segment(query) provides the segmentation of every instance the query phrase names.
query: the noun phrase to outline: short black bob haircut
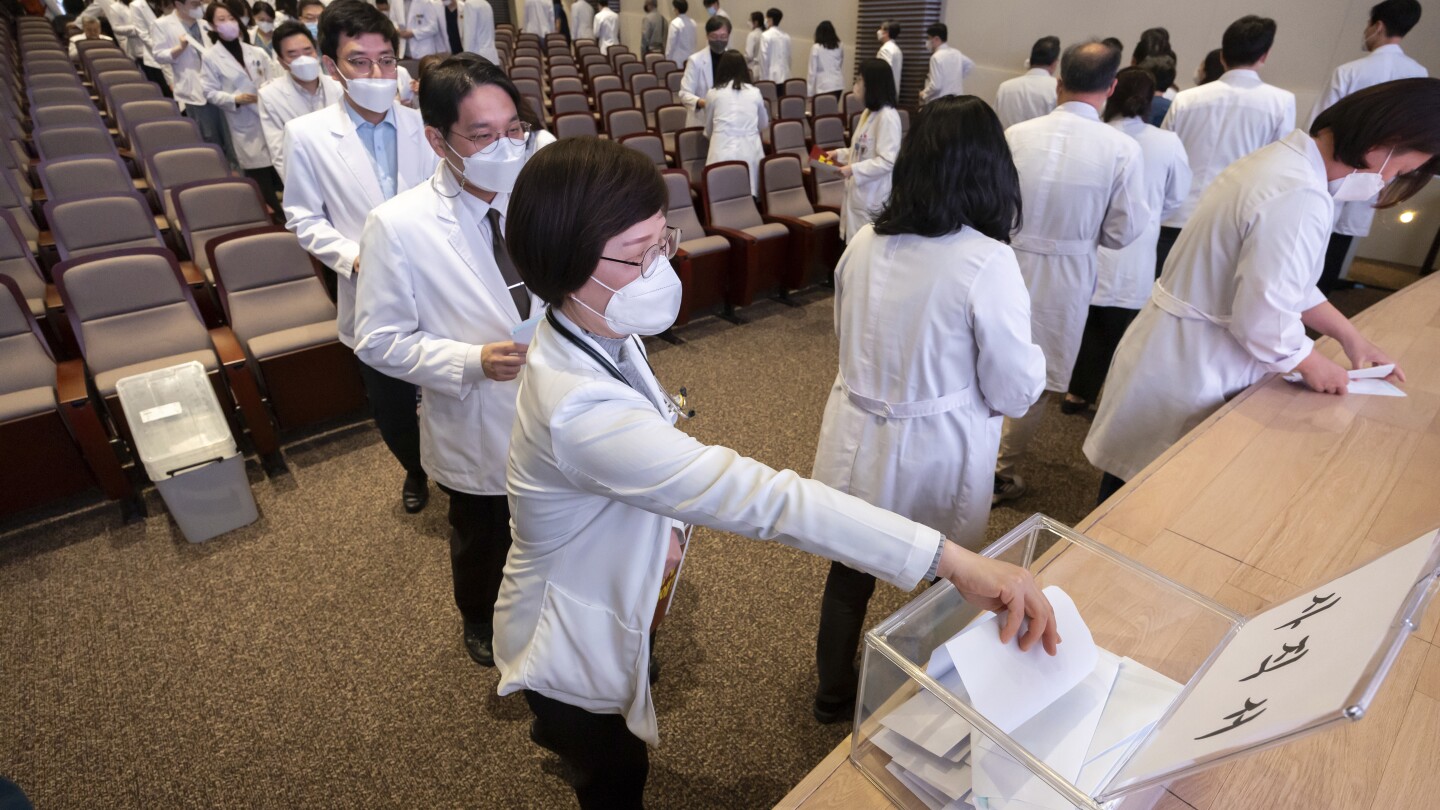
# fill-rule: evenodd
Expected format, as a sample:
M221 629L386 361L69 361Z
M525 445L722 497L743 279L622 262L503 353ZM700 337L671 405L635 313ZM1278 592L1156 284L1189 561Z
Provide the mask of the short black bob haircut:
M887 106L896 107L898 103L898 95L893 72L889 64L883 60L876 58L862 60L859 67L859 73L864 86L864 107L874 113Z
M990 238L1009 244L1011 234L1021 226L1021 196L1018 174L998 117L984 101L973 95L945 96L924 106L901 147L894 165L891 195L873 223L875 232L882 235L911 234L928 237L944 236L968 226Z
M1421 19L1421 7L1417 0L1384 0L1370 9L1370 24L1379 23L1384 25L1387 35L1393 37L1405 37Z
M518 176L507 212L506 240L514 263L526 287L552 306L559 306L591 277L598 265L606 242L634 225L668 209L668 193L663 179L649 156L613 141L587 137L574 137L561 140L535 152Z
M1206 84L1219 79L1226 71L1222 58L1222 49L1215 49L1207 53L1202 63L1201 78L1200 84Z
M1073 93L1092 93L1107 91L1114 80L1120 65L1122 52L1103 42L1092 40L1074 44L1067 48L1061 61L1060 80L1066 91Z
M419 96L419 108L425 125L438 130L447 137L458 120L458 110L463 100L475 88L486 85L493 85L502 89L513 102L517 117L521 115L522 101L519 91L502 69L477 54L464 52L444 59L440 64L425 71L420 79Z
M717 63L714 87L718 89L728 86L735 90L740 90L752 81L744 54L734 49L729 49L722 54Z
M1386 186L1375 207L1387 208L1402 202L1420 191L1440 169L1440 78L1412 78L1387 82L1352 93L1325 110L1316 118L1309 131L1312 137L1327 129L1332 133L1335 159L1356 169L1366 169L1366 153L1373 149L1382 148L1431 154L1432 158L1415 171L1398 177Z
M1247 15L1233 22L1225 31L1222 38L1222 58L1227 69L1244 68L1255 64L1271 50L1277 31L1277 24L1273 19L1251 15Z
M840 40L831 20L822 20L817 26L814 38L814 42L824 48L832 50L840 46Z
M275 27L272 36L272 42L278 60L280 51L284 50L284 41L294 36L304 36L312 46L317 46L315 38L304 24L295 19L289 19Z
M1141 35L1132 52L1132 64L1137 65L1146 59L1155 56L1166 55L1175 56L1170 40L1169 31L1161 26L1144 30Z
M1032 46L1029 63L1032 68L1053 66L1059 58L1061 50L1061 40L1056 36L1051 35L1039 38Z
M398 54L399 40L395 26L386 14L363 0L336 0L322 12L318 24L320 53L338 63L338 48L341 36L354 38L367 34L378 34L386 39Z
M1108 123L1116 118L1138 118L1149 121L1156 85L1155 76L1149 71L1137 65L1120 70L1117 75L1115 90L1106 101L1102 117Z

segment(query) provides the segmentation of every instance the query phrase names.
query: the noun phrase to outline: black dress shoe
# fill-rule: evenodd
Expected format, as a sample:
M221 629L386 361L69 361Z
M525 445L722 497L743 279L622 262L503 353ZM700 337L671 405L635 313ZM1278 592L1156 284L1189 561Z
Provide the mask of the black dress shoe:
M1070 415L1081 413L1087 410L1089 406L1089 402L1084 400L1072 400L1068 398L1062 398L1060 405L1060 409L1063 414Z
M486 667L495 667L492 643L492 631L488 628L466 625L464 631L464 645L468 654L476 664Z
M817 699L814 703L813 710L813 715L819 723L828 725L843 721L850 721L854 714L854 701L835 702L823 701Z
M661 666L657 659L652 655L649 662L648 669L648 681L650 686L654 686L659 680L661 670Z
M414 474L407 474L402 490L402 500L405 511L411 514L418 513L427 505L429 498L428 477L423 473L418 475Z

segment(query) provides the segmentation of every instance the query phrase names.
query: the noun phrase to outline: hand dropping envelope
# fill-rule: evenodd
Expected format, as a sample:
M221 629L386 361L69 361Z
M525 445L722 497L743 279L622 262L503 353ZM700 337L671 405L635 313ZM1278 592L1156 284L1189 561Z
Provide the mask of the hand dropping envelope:
M544 309L511 329L511 339L516 343L527 345L533 340L535 330L543 316Z
M975 622L935 651L927 667L927 673L938 680L951 670L957 673L973 707L1003 731L1009 734L1075 687L1095 670L1099 653L1089 631L1070 597L1058 587L1050 586L1043 590L1054 609L1058 631L1063 639L1055 656L1048 655L1039 642L1023 653L1015 640L1003 645L998 637L1004 616L995 614Z
M1394 371L1394 363L1366 368L1347 371L1348 380L1347 390L1349 394L1400 397L1407 396L1404 391L1384 379ZM1286 381L1294 383L1303 383L1303 377L1297 373L1284 375Z

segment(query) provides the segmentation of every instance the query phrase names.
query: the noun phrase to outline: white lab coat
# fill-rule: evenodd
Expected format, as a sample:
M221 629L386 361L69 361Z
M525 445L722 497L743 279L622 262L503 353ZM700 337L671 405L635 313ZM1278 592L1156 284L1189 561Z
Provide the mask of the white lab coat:
M498 66L500 61L495 41L495 29L493 8L488 0L465 0L462 9L461 37L464 50L480 55Z
M929 69L926 82L920 93L920 100L924 103L946 96L964 94L964 79L974 68L974 61L958 50L942 42L929 59Z
M996 99L996 112L1002 126L1007 129L1013 125L1049 114L1057 105L1057 79L1044 68L1032 68L1025 74L1002 82L998 87Z
M237 162L242 169L257 169L272 165L258 106L258 89L271 78L275 64L263 50L247 43L240 43L243 66L220 43L216 41L202 53L202 84L206 101L224 112ZM244 93L257 95L257 103L236 105L235 96Z
M133 19L132 23L135 28L135 36L140 39L143 53L142 63L151 68L163 70L165 66L156 59L153 48L158 20L147 2L136 2L132 0L131 4L126 7Z
M531 344L520 386L507 481L514 537L496 607L494 649L502 695L528 689L594 713L619 714L636 737L657 745L659 735L648 682L649 628L657 605L672 528L677 520L777 542L834 559L903 588L913 588L931 565L942 537L938 532L787 471L778 471L724 447L708 446L672 426L673 415L663 415L651 399L664 395L633 340L625 348L650 390L649 397L612 378L599 364L542 321ZM578 328L557 315L574 335L602 357L607 355Z
M769 124L766 103L759 89L747 84L739 91L727 84L724 88L712 88L706 95L706 120L704 131L710 142L705 165L728 161L743 161L748 163L752 196L759 196L759 163L766 157L760 131Z
M1188 193L1191 174L1184 147L1174 133L1150 125L1140 118L1123 118L1112 121L1110 125L1136 140L1140 147L1143 161L1147 204L1150 214L1145 231L1131 244L1118 250L1102 246L1098 248L1097 284L1090 305L1139 310L1148 299L1156 276L1157 245L1161 220L1181 204Z
M812 97L821 94L846 90L846 81L843 70L844 56L843 45L832 49L816 44L811 48L807 78L807 94Z
M766 30L761 40L761 51L760 56L762 76L756 77L757 81L764 79L775 82L778 87L790 78L791 62L791 37L778 27L772 27Z
M204 49L210 44L208 38L209 25L203 19L195 22L201 34L200 39L190 35L186 27L175 14L171 13L159 18L152 32L152 41L155 58L162 66L177 102L181 105L182 110L187 105L206 105L201 69ZM183 39L188 40L189 44L178 56L171 55L173 50Z
M1344 64L1336 68L1324 90L1316 102L1309 120L1311 125L1319 114L1347 95L1378 84L1398 79L1428 77L1426 68L1406 55L1398 44L1386 44L1364 57ZM1362 237L1369 234L1375 211L1372 200L1343 202L1336 205L1337 215L1333 231L1338 234Z
M1295 98L1293 93L1264 83L1253 69L1228 70L1216 81L1179 92L1171 105L1161 126L1180 135L1190 161L1193 178L1190 192L1182 206L1162 223L1166 227L1183 228L1210 183L1231 163L1284 136L1295 128Z
M852 167L851 176L845 180L845 191L840 218L842 238L848 241L860 232L864 225L870 223L889 198L894 164L902 139L902 126L899 114L893 107L885 107L880 110L862 112L848 147L835 150L837 162Z
M68 47L68 54L71 60L79 60L78 43L88 39L84 33L70 37ZM96 40L103 41L115 42L114 38L102 34ZM120 48L124 48L123 44L117 43Z
M406 58L417 60L434 53L449 53L449 48L444 5L438 0L407 0L407 6L405 27L409 28L414 34L413 38L409 39L406 46Z
M431 181L423 182L385 202L369 214L360 243L363 257L356 298L356 356L370 367L421 387L420 425L421 461L427 474L446 487L473 495L504 495L509 442L519 381L498 382L485 377L480 364L481 346L511 340L511 330L523 321L493 255L493 236L484 212L494 207L504 215L511 195L499 193L491 206L462 191L447 166L439 164ZM532 312L539 313L544 303L531 295Z
M593 26L597 44L602 53L607 53L610 46L619 44L618 24L619 20L618 15L608 7L602 7L599 12L595 14Z
M687 15L682 14L676 16L669 25L664 57L678 65L683 64L687 55L694 53L697 45L696 23Z
M319 76L317 91L313 96L304 91L282 67L281 74L260 87L258 107L261 126L274 168L283 180L285 176L284 130L287 124L297 118L323 109L340 101L343 95L343 90L338 82L323 73Z
M286 126L284 146L287 179L283 205L287 219L286 227L295 233L302 247L338 274L337 324L340 341L349 348L355 347L354 318L355 281L354 262L360 251L359 241L368 213L385 201L374 164L343 105L350 103L343 99L322 111L295 119ZM396 102L392 105L397 138L397 194L429 178L439 160L423 136L421 114Z
M553 3L549 0L524 0L524 13L523 32L538 34L543 37L555 30L554 11Z
M760 55L764 30L763 26L751 29L746 38L745 51L748 69L753 80L762 79Z
M878 49L877 56L891 66L892 73L898 98L901 83L903 60L903 54L899 45L892 40L886 42Z
M854 238L835 269L835 328L840 348L839 373L827 400L812 477L877 506L905 515L976 551L984 544L1003 415L1022 417L1042 393L1045 379L1045 355L1031 341L1029 297L1011 248L968 227L942 237L879 236L868 225Z
M713 65L708 46L706 49L693 54L685 61L680 87L676 94L681 104L685 106L688 112L686 127L704 126L708 116L703 109L697 109L697 102L705 97L713 85Z
M1097 281L1097 245L1122 248L1138 239L1150 221L1141 151L1134 139L1101 122L1094 106L1080 102L1066 102L1047 115L1009 128L1005 133L1018 173L1024 206L1022 226L1011 242L1031 296L1032 336L1045 352L1047 368L1046 390L1066 392Z
M572 40L589 39L596 39L596 35L594 22L596 14L594 9L587 0L576 0L571 6L570 15L570 29ZM604 47L602 46L601 54L604 54Z
M1270 372L1288 373L1314 348L1301 321L1301 313L1326 300L1316 287L1333 217L1324 162L1311 137L1297 129L1278 141L1230 165L1210 186L1170 254L1155 291L1118 346L1095 421L1084 444L1085 455L1098 468L1128 481L1229 399Z

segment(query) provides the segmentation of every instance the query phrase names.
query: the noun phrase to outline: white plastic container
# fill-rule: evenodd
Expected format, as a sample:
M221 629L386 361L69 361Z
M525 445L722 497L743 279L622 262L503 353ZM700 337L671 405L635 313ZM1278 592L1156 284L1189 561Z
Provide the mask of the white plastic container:
M140 460L188 541L197 543L256 521L259 514L245 474L244 462L203 366L195 361L119 379L117 391Z

